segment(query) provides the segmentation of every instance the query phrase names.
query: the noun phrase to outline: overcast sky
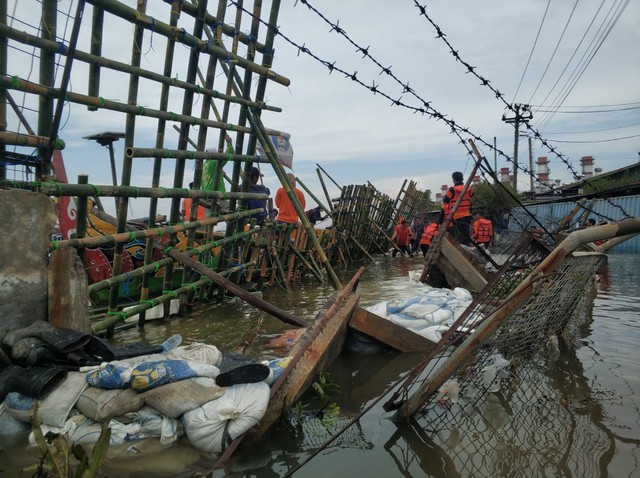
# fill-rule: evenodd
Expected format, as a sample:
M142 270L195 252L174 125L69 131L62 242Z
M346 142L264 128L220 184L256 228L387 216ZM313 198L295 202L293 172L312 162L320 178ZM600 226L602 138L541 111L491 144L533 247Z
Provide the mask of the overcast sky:
M429 2L423 16L413 0L314 0L309 3L333 24L338 24L349 39L332 30L332 26L301 2L283 0L278 23L282 36L276 37L273 70L291 79L289 88L270 82L266 95L267 103L283 108L283 113L263 112L265 126L290 133L294 154L293 172L322 198L315 170L318 162L340 185L371 183L394 198L404 179L414 179L420 188L438 192L441 184L449 184L452 170L471 171L471 157L445 123L411 109L423 107L422 101L429 102L431 108L492 145L495 136L498 149L513 157L514 129L502 121L502 115L513 116L495 94L454 57L448 45L436 35L435 23L462 61L475 67L475 72L503 94L507 103L533 104L532 126L580 172L579 157L592 155L596 166L607 171L638 162L640 146L640 1L477 0ZM108 112L88 113L84 107L68 106L60 135L68 143L64 153L70 179L75 182L77 174L90 173L90 183L111 183L107 150L81 137L106 130L124 131L124 115ZM109 21L104 38L104 55L130 61L130 25ZM10 25L28 31L17 19L37 25L39 5L36 0L9 0ZM161 72L165 46L160 35L146 35L142 67ZM552 177L571 183L574 178L561 161L538 143L533 144L533 157L549 156ZM295 44L306 48L317 57L343 71L355 74L359 81L408 106L394 106L387 98L368 89L299 51ZM101 96L126 102L128 82L102 80ZM38 81L32 63L11 50L18 60L9 63L9 74ZM143 186L150 184L151 160L137 160L132 183ZM136 134L136 145L151 146L155 140L155 123L150 122L147 131L141 119ZM74 66L73 91L86 92L86 66L78 62ZM168 22L168 5L158 0L149 0L149 12L161 21ZM158 108L158 90L142 87L138 104ZM80 45L87 52L91 6L86 9ZM188 48L182 48L176 69L179 79L185 79ZM364 47L375 61L389 69L400 83L392 79L357 49ZM278 185L272 172L265 171L264 181L274 194ZM528 161L527 138L521 138L520 161ZM171 128L167 133L167 148L176 147L177 135ZM72 13L76 3L60 0L58 9ZM520 171L518 189L528 190L529 180ZM164 184L171 185L172 165L163 169ZM122 141L115 143L119 174L122 155ZM493 163L494 152L478 143L481 152ZM499 156L496 167L512 166ZM408 85L416 94L403 93L403 85ZM176 111L180 111L180 98L174 98ZM337 189L328 183L331 195L337 195ZM209 10L214 12L217 2L210 2ZM264 19L271 2L265 1ZM233 12L228 13L226 21L233 22ZM188 181L192 176L192 168L185 174ZM122 2L133 7L136 1Z

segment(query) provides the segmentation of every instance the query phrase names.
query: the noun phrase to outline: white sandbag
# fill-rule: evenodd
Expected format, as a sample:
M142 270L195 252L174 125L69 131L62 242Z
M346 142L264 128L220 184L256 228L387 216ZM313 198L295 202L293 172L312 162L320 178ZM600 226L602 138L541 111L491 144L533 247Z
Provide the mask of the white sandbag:
M140 394L129 388L108 390L95 387L88 387L81 394L76 403L76 408L83 414L92 420L98 422L102 422L117 416L140 410L144 404L144 399Z
M81 414L77 414L67 420L62 427L51 426L44 424L41 425L41 429L44 435L50 432L66 436L72 444L92 444L97 442L102 430L102 424L93 421ZM139 430L139 425L127 425L111 420L108 425L111 428L110 445L115 445L125 443L131 434L136 434ZM34 434L31 432L28 439L31 446L36 445Z
M442 325L433 325L423 329L415 331L415 332L433 342L437 343L441 340L442 336L445 332L449 330L449 327Z
M224 389L216 384L215 379L206 377L196 377L164 385L139 394L146 404L157 410L162 414L171 418L177 418L185 413L205 404L220 397L224 394Z
M183 428L177 420L163 415L157 410L149 406L146 406L136 412L132 412L127 414L122 417L118 417L118 421L124 421L131 425L136 424L139 430L135 434L128 437L128 441L135 441L153 437L160 438L161 444L165 445L173 443L184 434Z
M177 347L166 354L168 359L187 360L195 362L217 366L219 365L222 357L222 354L218 348L212 345L195 342L185 346L181 346Z
M263 382L249 384L241 384L226 388L223 396L183 415L181 422L192 445L202 451L212 453L221 453L236 438L254 426L263 416L268 406L270 390L269 386Z
M82 392L88 387L84 373L76 372L69 372L65 380L52 392L44 399L38 401L38 415L43 423L51 426L62 427L68 419L70 411L74 406Z
M472 301L473 297L470 292L466 289L459 287L453 288L453 292L458 299L466 301Z
M387 307L386 302L382 302L371 306L367 307L364 309L383 318L387 317Z
M412 304L403 310L402 314L411 317L424 320L429 323L435 325L440 324L450 319L453 315L452 311L449 308L443 307L442 308L432 304L419 304Z
M422 319L418 319L404 315L404 314L397 313L395 314L390 314L387 318L396 324L408 329L415 331L423 328L431 324Z

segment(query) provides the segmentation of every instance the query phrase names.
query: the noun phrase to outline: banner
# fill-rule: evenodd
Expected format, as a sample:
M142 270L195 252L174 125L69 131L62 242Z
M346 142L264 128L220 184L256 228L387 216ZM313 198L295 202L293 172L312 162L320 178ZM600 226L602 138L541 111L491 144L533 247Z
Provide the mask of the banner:
M279 136L275 135L270 135L269 137L275 148L275 152L282 165L292 170L293 156L293 149L290 140L290 134L286 133L283 133ZM256 147L256 151L259 156L267 157L261 145L258 143Z

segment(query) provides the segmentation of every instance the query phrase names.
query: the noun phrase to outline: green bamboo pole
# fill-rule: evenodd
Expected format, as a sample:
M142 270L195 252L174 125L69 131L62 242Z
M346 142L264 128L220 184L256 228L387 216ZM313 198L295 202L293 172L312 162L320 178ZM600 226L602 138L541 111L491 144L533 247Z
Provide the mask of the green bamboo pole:
M0 144L43 148L47 148L50 143L50 139L49 136L41 136L8 131L0 131ZM64 141L58 140L53 142L54 149L60 150L64 149L65 145ZM4 90L6 94L6 90Z
M331 210L330 210L326 207L324 205L307 187L297 176L296 179L296 183L300 185L304 190L322 209L326 214L331 215Z
M35 182L6 180L0 180L0 187L8 187L27 190L37 191L50 196L92 196L138 198L150 197L159 198L182 198L205 199L227 199L231 197L238 199L268 199L268 194L234 192L236 193L226 192L195 190L190 190L182 188L149 188L126 185L115 186L111 185L75 184L70 184L54 182Z
M49 246L50 250L54 250L71 247L80 249L88 247L107 246L119 243L127 243L134 239L147 238L153 239L168 234L173 234L205 226L218 224L220 222L229 221L248 216L263 211L260 208L228 214L222 216L207 218L203 220L177 224L169 226L157 227L153 229L147 229L92 237L78 238L60 241L52 241Z
M91 38L91 55L98 58L102 56L103 31L104 25L104 11L100 8L94 7L92 15ZM92 62L89 66L88 96L100 97L100 79L101 65L97 62ZM96 108L89 107L89 111L96 111Z
M163 294L138 305L126 311L111 311L107 312L108 318L92 325L92 334L96 334L102 331L112 329L114 326L130 317L143 312L157 305L165 303L193 290L194 287L198 287L213 282L208 278L203 278L196 282L184 285L179 288ZM224 277L236 271L252 265L252 263L239 265L229 270L220 273L219 275Z
M165 258L158 261L143 266L127 273L118 275L90 285L88 289L89 294L108 289L119 285L131 279L136 278L155 271L160 268L168 265L175 260L171 258ZM217 247L251 235L258 231L254 228L253 230L245 231L238 233L234 236L214 241L184 252L189 257L207 252ZM161 247L159 244L157 247Z
M276 112L282 112L282 108L235 97L229 97L215 90L207 90L196 84L191 84L181 80L160 74L124 63L76 50L73 55L76 59L95 66L108 68L112 70L135 75L166 85L191 91L198 94L207 95L241 105L256 109L263 109ZM60 45L55 41L44 39L10 27L5 24L0 24L0 38L6 37L27 45L34 46L48 53L67 55L67 50L60 51ZM89 109L94 110L98 109L98 105L90 105ZM97 95L89 94L89 96L99 100ZM175 38L171 39L175 43Z
M6 131L7 123L7 101L11 101L12 106L15 104L6 89L0 89L0 132ZM7 75L7 51L8 43L7 38L0 35L0 77L3 77ZM0 24L6 24L7 20L7 4L6 0L0 0ZM6 178L6 168L4 165L0 165L0 179ZM0 156L6 151L6 147L4 143L0 143ZM23 121L21 116L18 117Z
M242 43L246 44L247 46L252 45L259 53L265 53L266 47L265 45L256 41L251 36L237 30L231 26L218 21L218 18L225 18L219 14L215 16L207 13L204 19L206 24L209 25L220 24L221 29L227 36L236 38ZM187 2L185 2L183 6L183 11L194 17L196 11L196 6Z
M316 172L320 183L326 198L328 205L332 212L333 210L333 202L331 199L327 189L323 178L319 168L316 168Z
M60 96L58 97L55 111L49 134L49 143L47 147L45 156L43 158L44 163L50 165L55 143L57 141L59 129L62 118L63 109L66 101L65 98L69 85L73 63L73 53L76 48L83 16L85 4L85 0L78 0L72 29L67 49L69 53L66 60L61 81L61 85L59 90Z
M318 168L333 182L340 191L342 191L343 188L322 168L317 162L316 164L317 168Z
M170 78L172 74L173 59L175 54L175 40L168 38L165 54L163 74L163 78ZM166 120L159 118L157 126L155 147L159 149L164 146L166 127ZM158 188L160 184L162 165L162 158L155 157L152 175L152 187ZM181 11L180 9L182 4L179 0L175 0L171 2L170 19L170 26L177 27L178 22ZM167 111L168 107L170 87L168 83L162 82L159 107L160 111ZM149 202L149 229L154 228L158 204L157 198L152 198ZM148 238L146 242L144 264L149 264L153 262L153 238ZM145 299L148 297L151 277L150 274L145 274L143 278L141 292L141 299ZM141 315L141 326L144 322L144 314Z
M169 25L137 11L115 0L86 0L93 5L103 9L138 26L152 30L154 33L173 38L191 48L200 50L201 52L216 56L220 60L232 62L248 71L265 76L271 80L284 86L290 86L290 80L270 69L249 61L242 57L237 55L227 56L228 52L224 49L202 40L194 35L190 35L183 30L172 28ZM196 15L196 19L204 19L200 15Z
M88 210L87 197L77 197L76 200L77 209L76 222L76 237L80 239L85 237L87 229L87 214ZM78 184L86 184L88 181L88 175L79 175L77 180ZM79 251L80 258L84 261L84 251Z
M43 0L42 7L40 30L42 38L53 41L57 40L57 0ZM39 136L44 136L48 137L51 132L52 121L54 116L54 108L53 97L40 96L39 98L37 131ZM52 52L40 52L39 71L39 82L46 87L53 87L55 83L55 54ZM38 181L49 179L51 175L51 163L43 160L36 168L36 178ZM47 157L47 148L43 147L39 149L39 155L42 159Z
M65 99L70 102L101 109L106 109L128 114L168 120L231 131L241 131L245 133L251 133L250 128L245 128L212 120L204 120L195 116L190 116L155 109L145 108L134 103L122 103L102 98L93 97L73 92L66 92ZM0 78L0 87L31 93L46 99L60 98L60 90L52 87L48 87L15 77L6 77ZM281 132L270 130L270 134L278 134Z
M297 196L293 191L293 187L290 182L284 170L284 168L273 152L274 148L266 134L264 127L259 117L252 115L250 111L248 117L262 146L270 160L275 171L283 186L284 190L287 194L303 225L309 236L321 262L326 271L335 290L343 288L341 284L326 256L311 225Z

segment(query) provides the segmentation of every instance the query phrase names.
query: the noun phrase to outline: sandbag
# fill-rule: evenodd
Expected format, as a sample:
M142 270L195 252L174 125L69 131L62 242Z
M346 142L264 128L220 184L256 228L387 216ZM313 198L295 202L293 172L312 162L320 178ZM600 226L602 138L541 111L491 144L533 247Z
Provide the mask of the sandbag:
M174 443L178 438L184 434L184 430L178 420L164 416L157 410L149 406L146 406L138 411L129 413L117 419L118 422L125 422L130 425L135 425L139 428L137 433L128 437L128 441L139 440L154 437L160 439L160 443L164 445Z
M38 415L44 424L61 427L65 424L71 410L74 406L81 394L88 385L85 379L85 374L78 372L69 372L64 382L46 398L38 402Z
M108 390L95 387L87 387L81 394L76 403L76 408L83 414L92 420L98 422L102 422L117 416L140 410L144 405L144 398L139 394L130 388L124 389L116 389Z
M218 366L220 363L222 355L221 351L216 347L212 345L195 342L185 346L179 346L168 352L166 355L168 359L187 360L200 363Z
M20 422L30 423L30 414L32 409L37 402L37 399L22 394L17 392L12 392L7 395L3 403L7 413Z
M215 379L204 377L197 377L163 385L139 394L143 399L146 404L157 410L164 415L171 418L177 418L185 413L203 405L208 402L218 398L224 394L224 389L216 384Z
M163 385L198 376L214 378L218 376L220 371L216 366L189 361L177 360L166 360L155 362L144 362L136 366L131 373L131 387L135 390L141 392Z
M194 447L202 451L212 453L221 453L236 438L244 433L256 424L263 417L268 405L270 390L269 386L263 382L249 384L241 384L226 388L223 396L183 415L181 421L188 438Z

